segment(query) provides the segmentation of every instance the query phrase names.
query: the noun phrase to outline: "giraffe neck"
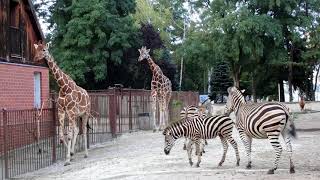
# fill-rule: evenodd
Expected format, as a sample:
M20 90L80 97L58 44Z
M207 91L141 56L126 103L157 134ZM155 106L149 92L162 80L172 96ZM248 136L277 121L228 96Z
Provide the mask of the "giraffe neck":
M147 61L148 61L149 66L153 74L157 73L156 72L157 67L156 69L157 66L154 62L150 56Z
M51 55L49 55L51 54L47 55L45 59L46 59L47 64L53 75L53 76L57 83L60 88L64 86L69 83L66 80L66 75L58 66Z

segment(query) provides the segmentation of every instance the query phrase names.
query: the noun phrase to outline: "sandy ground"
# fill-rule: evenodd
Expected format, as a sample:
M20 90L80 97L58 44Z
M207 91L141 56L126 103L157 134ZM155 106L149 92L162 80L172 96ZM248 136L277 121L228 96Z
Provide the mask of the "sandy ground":
M125 134L111 142L106 143L92 148L89 152L89 158L83 159L83 153L78 153L70 166L64 167L62 162L40 170L17 177L17 179L122 179L179 179L183 180L204 179L250 179L295 179L299 180L304 179L320 179L320 131L315 130L315 128L320 128L320 113L312 114L301 114L296 121L296 125L301 131L298 132L298 139L293 140L293 148L294 152L293 156L296 169L296 174L289 174L289 161L287 152L284 150L280 161L279 168L274 175L266 175L267 170L272 167L274 158L274 152L271 146L267 140L253 140L252 154L253 166L251 170L244 169L247 162L243 145L238 137L237 132L233 131L239 146L241 161L240 166L236 167L234 150L230 145L225 164L221 167L216 167L222 155L222 147L219 139L209 140L209 145L205 147L206 152L202 158L202 162L199 168L192 167L188 164L187 153L182 149L183 143L183 139L178 140L170 154L166 156L163 152L164 140L162 133L154 133L147 131ZM313 131L305 131L303 130L313 129ZM196 162L196 157L194 156L194 162Z

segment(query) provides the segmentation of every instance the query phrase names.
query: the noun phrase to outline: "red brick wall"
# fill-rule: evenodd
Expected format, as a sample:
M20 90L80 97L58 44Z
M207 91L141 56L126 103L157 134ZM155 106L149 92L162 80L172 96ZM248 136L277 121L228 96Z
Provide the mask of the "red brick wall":
M33 66L17 64L5 63L0 63L0 108L15 109L30 109L34 108L34 72L41 72L41 100L45 102L44 106L47 107L48 103L49 93L49 69L44 67Z

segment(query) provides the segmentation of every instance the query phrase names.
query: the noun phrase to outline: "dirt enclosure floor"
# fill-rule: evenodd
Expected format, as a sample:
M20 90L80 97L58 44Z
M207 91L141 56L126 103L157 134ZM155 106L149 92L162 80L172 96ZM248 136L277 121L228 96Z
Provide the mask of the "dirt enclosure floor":
M208 140L209 145L205 147L206 153L202 156L202 161L199 168L191 167L188 163L187 153L182 149L183 145L183 139L179 139L168 156L163 153L164 142L164 138L161 132L154 133L147 131L125 134L111 142L91 148L89 152L89 158L83 159L83 153L78 153L70 166L64 167L62 161L54 165L16 178L17 179L91 179L161 179L193 180L196 179L223 179L221 180L238 179L248 180L263 179L272 180L274 179L319 180L320 178L320 113L313 113L311 114L297 114L296 125L299 130L297 139L293 140L293 156L296 169L296 174L289 174L289 161L284 142L282 140L283 150L278 170L272 175L266 175L267 170L273 166L274 152L270 144L267 140L253 140L252 151L252 157L253 165L251 170L244 169L247 161L245 154L244 147L239 138L235 130L234 135L239 145L241 161L239 167L236 167L234 150L230 145L226 160L222 167L217 167L222 154L222 146L219 139ZM196 162L196 156L192 158Z

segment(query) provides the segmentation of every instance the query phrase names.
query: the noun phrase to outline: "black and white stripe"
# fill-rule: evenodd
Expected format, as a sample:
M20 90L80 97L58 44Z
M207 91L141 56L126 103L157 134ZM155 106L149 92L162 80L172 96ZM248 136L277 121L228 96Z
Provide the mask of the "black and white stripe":
M200 116L204 118L206 116L205 112L201 111L198 106L190 105L185 107L181 110L180 115L180 119L183 120L181 119L191 118L195 118Z
M292 159L292 148L290 140L290 136L295 137L295 127L293 123L292 119L289 113L289 109L284 105L280 103L275 102L265 103L246 103L241 91L234 87L227 88L229 94L225 112L229 114L234 110L236 117L236 126L239 132L240 137L243 142L244 143L248 160L247 168L251 168L251 148L252 138L263 139L269 139L270 142L275 151L275 156L274 167L267 172L272 175L277 168L282 151L282 148L278 138L282 135L286 143L289 155L290 161L290 173L294 173L294 167Z
M169 154L171 149L178 138L182 137L186 137L190 139L187 147L189 162L191 166L193 163L191 157L192 148L191 147L194 143L196 146L196 150L198 157L197 167L199 167L201 160L202 151L201 146L201 139L212 139L218 136L220 137L223 147L223 155L219 165L220 166L222 165L225 159L228 147L228 141L235 150L236 155L237 159L237 164L238 166L240 161L238 149L236 141L232 138L233 125L233 121L228 117L223 115L219 115L219 116L203 118L186 119L182 121L176 122L168 126L163 132L165 136L165 146L164 150L165 154Z
M204 118L206 117L205 111L206 110L202 108L204 107L193 106L195 105L190 105L185 107L181 110L180 115L181 121L187 119L191 119L199 117ZM183 148L183 150L187 150L186 145L187 147L188 142L188 138L186 136ZM207 145L207 141L205 139L205 145Z

